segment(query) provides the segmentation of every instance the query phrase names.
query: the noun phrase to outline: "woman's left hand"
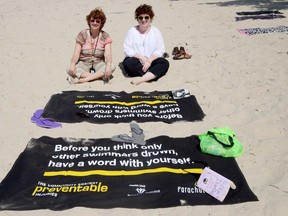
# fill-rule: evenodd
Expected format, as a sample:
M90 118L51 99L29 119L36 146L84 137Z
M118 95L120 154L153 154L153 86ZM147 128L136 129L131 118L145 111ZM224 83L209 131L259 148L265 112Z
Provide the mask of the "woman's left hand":
M151 65L151 62L148 60L147 59L144 63L142 68L143 72L147 72Z
M110 77L111 77L112 73L111 67L106 67L106 68L103 79L105 81L109 81Z

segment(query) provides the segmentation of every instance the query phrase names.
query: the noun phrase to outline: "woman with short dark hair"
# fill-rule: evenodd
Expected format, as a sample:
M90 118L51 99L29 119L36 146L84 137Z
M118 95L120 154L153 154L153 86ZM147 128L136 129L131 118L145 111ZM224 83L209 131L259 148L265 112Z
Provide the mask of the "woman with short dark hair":
M125 58L123 62L124 69L128 76L133 77L140 77L135 79L130 82L134 85L137 85L146 82L158 79L163 76L167 73L169 67L169 63L163 56L165 52L165 47L161 32L154 26L151 25L152 21L154 17L154 13L150 5L143 4L136 8L135 13L135 18L138 22L138 25L130 28L127 33L124 42L124 50Z

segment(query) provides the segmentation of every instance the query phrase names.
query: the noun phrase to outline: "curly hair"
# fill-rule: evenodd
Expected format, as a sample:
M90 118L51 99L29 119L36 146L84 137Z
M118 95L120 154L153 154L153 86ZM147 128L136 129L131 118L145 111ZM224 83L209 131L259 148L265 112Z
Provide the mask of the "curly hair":
M86 17L86 20L89 27L90 27L90 22L91 18L96 19L100 19L101 21L101 27L102 29L106 21L106 16L101 8L96 8L90 12Z
M152 20L154 16L155 15L152 9L152 6L151 5L143 4L136 8L135 13L135 19L137 20L140 15L143 14L148 14Z

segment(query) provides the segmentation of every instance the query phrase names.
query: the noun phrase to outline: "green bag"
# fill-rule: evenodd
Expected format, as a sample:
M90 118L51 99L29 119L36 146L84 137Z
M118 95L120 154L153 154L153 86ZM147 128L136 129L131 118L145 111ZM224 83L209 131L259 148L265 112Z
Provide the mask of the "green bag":
M236 157L241 156L244 150L242 145L236 137L234 131L233 131L227 127L219 128L216 127L208 131L207 133L198 135L198 136L200 140L200 148L203 153L207 153L212 155L226 157Z

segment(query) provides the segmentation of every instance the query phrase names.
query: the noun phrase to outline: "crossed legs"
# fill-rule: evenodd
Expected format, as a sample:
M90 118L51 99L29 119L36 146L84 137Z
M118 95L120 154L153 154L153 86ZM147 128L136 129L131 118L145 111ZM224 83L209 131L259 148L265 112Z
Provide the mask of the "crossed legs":
M83 62L79 62L76 66L76 71L67 70L67 72L69 76L69 82L74 84L79 83L91 82L92 81L102 79L105 75L106 62L101 62L96 65L95 68L96 72L94 73L90 73L89 70L91 66L91 64ZM115 70L115 66L113 63L111 68L112 72Z
M130 84L137 85L138 85L142 83L154 80L161 77L167 73L169 67L169 63L166 59L162 58L158 58L153 61L150 67L147 72L143 72L142 67L143 69L143 66L140 61L136 58L132 57L128 57L124 59L123 64L125 70L129 77L139 77L137 78L132 80Z

